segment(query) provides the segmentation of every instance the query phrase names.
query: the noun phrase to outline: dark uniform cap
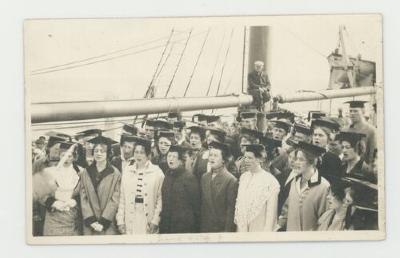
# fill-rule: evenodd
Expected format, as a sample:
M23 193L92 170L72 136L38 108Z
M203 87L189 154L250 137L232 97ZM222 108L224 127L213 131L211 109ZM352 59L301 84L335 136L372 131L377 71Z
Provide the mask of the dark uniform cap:
M293 125L295 132L298 132L309 136L312 135L312 131L311 128L305 125L299 124L295 124Z
M318 119L324 117L326 117L326 113L325 112L317 111L309 111L307 119L308 121L312 121L314 119Z
M203 114L196 114L192 116L192 122L197 122L207 121L207 115ZM197 121L196 120L195 118L197 118Z
M138 130L136 126L132 124L126 124L123 126L123 130L128 133L132 135L137 135Z
M145 147L146 149L150 149L151 147L151 140L145 139L147 138L136 137L135 143L137 144L135 145L139 145Z
M245 128L241 128L240 131L240 135L248 135L255 138L261 139L263 137L263 133L259 131L251 129Z
M177 152L181 154L185 153L185 152L190 150L190 149L184 146L178 145L171 145L169 149L169 152Z
M328 118L319 118L321 119L316 119L312 121L311 126L311 127L314 131L315 127L324 127L329 129L333 131L337 131L340 129L340 125L335 121L333 121Z
M209 144L208 143L208 148L210 149L215 148L213 149L218 149L222 151L224 156L226 157L230 155L230 150L228 145L224 143L216 142L218 141L214 141Z
M199 134L202 139L206 138L205 137L205 129L203 127L197 126L192 126L188 128L190 130L190 134L189 135L193 133Z
M262 157L262 152L266 151L265 150L264 146L260 144L249 144L247 145L242 145L245 147L245 151L248 152L252 152L257 157Z
M273 127L281 128L282 129L286 131L287 132L289 132L292 125L289 123L284 121L276 120L277 121L273 121L274 125Z
M52 131L49 132L45 134L45 135L49 136L48 143L47 142L47 147L49 148L53 146L58 143L65 142L69 142L72 140L70 135L65 134Z
M186 122L184 121L176 121L175 123L174 121L173 127L175 128L182 129L186 126Z
M318 157L322 155L322 154L326 152L326 151L324 148L308 143L300 141L296 144L296 148L300 150L304 151L314 156L314 157Z
M173 128L173 124L167 121L163 120L147 120L146 123L146 125L150 126L156 129L172 130Z
M220 120L220 116L214 115L208 115L206 121L207 119L207 123L210 123L215 122Z
M224 142L225 141L226 133L226 132L221 129L216 128L212 128L208 127L205 129L210 132L209 133L216 136L220 141L220 142Z
M241 122L242 119L257 119L262 113L256 110L252 111L241 111L238 115L236 119L237 122Z
M264 145L267 151L268 150L272 150L278 147L281 147L282 145L282 141L278 140L268 137L263 137L261 140L262 145Z
M287 111L273 111L275 112L270 112L265 114L266 119L270 120L273 119L286 119L292 123L294 122L294 117L295 117L294 113Z
M367 135L355 132L345 131L340 131L340 132L337 136L336 134L335 140L342 141L346 141L352 144L353 145L357 144L357 142L361 141L363 137L367 137L365 136Z
M60 145L60 149L64 149L68 150L71 146L75 144L74 142L61 142Z
M78 139L82 137L86 137L91 136L96 137L102 135L102 130L100 129L89 129L87 130L86 130L79 132L75 135L75 139Z
M172 131L159 131L158 134L158 139L162 137L164 137L170 139L172 138L173 140L175 136L175 133Z
M168 114L168 118L176 118L180 119L182 117L181 114L182 113L176 112L169 112Z
M110 138L106 137L105 137L101 135L99 136L98 136L94 138L89 140L88 142L94 144L104 144L110 146L116 143L118 143Z
M128 135L125 134L121 135L121 142L120 140L121 145L125 142L133 142L133 143L137 141L137 139L141 138L140 137L132 135Z
M352 100L354 101L348 101L344 103L349 104L349 107L352 108L364 108L364 104L369 101Z

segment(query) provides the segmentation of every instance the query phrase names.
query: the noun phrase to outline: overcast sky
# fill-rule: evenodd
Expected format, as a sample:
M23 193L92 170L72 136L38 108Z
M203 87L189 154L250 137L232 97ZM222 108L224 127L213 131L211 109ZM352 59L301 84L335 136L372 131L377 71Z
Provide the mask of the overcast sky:
M243 44L243 29L245 25L262 25L271 26L270 47L270 64L267 71L271 81L273 94L282 94L299 90L320 90L328 88L329 66L326 57L337 47L339 25L346 25L345 39L348 52L352 55L361 54L363 58L373 61L379 60L381 53L381 17L376 15L338 16L319 16L274 16L262 18L256 17L177 19L104 19L34 20L26 22L24 42L25 48L25 66L26 84L32 103L84 100L123 99L142 98L153 76L170 32L174 29L175 35L172 39L175 43L168 62L156 82L157 88L157 97L163 97L174 72L186 39L190 30L192 31L186 50L168 96L182 97L208 30L208 36L189 89L187 96L205 96L213 73L210 95L215 95L223 66L224 70L220 85L220 94L241 92L242 82ZM109 58L113 59L70 69L33 75L34 71L41 72L50 70L37 70L97 56L102 56L83 62L88 63ZM318 107L317 101L298 104L291 104L288 108L295 110L314 109ZM225 62L225 58L228 48L230 48ZM325 103L322 108L328 108Z

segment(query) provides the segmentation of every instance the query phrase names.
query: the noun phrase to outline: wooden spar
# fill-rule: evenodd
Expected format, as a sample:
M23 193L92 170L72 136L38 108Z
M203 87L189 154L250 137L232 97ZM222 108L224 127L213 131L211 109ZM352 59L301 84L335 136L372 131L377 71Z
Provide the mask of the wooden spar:
M367 87L362 87L346 89L331 90L317 91L310 91L296 92L292 94L282 95L278 95L273 98L275 102L282 103L287 103L300 102L321 100L350 97L356 96L371 95L376 93L376 87L372 86Z
M31 104L31 120L32 124L39 123L61 121L67 121L93 119L99 118L120 117L169 112L187 111L235 107L243 105L248 105L252 103L252 96L242 94L240 95L232 95L212 97L197 97L175 98L166 98L162 99L158 98L148 99L121 100L111 101L64 102L58 103L43 103Z

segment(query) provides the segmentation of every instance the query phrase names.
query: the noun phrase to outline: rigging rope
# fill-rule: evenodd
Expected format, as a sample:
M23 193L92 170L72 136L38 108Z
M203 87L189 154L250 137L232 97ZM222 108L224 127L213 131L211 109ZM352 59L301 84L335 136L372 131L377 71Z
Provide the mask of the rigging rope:
M209 35L210 29L211 28L209 28L206 35L201 48L199 53L195 64L193 70L191 74L185 90L183 96L185 97L187 93L191 82L194 74L196 70L198 63L203 52L204 47Z
M222 67L220 76L218 85L216 93L216 96L218 96L221 84L222 79L224 72L225 67L229 53L232 41L233 33L234 33L234 29L232 29L230 36L229 44L225 55L224 62Z
M224 32L223 37L218 52L216 56L216 59L213 70L209 83L208 90L207 88L206 96L209 96L209 94L211 87L213 79L216 69L216 67L218 63L219 57L221 52L225 37L226 34L224 30Z
M166 98L167 97L170 90L175 77L177 72L179 68L183 57L189 41L190 40L193 29L193 27L190 31L185 44L181 54L176 68L174 72L168 87L164 97Z

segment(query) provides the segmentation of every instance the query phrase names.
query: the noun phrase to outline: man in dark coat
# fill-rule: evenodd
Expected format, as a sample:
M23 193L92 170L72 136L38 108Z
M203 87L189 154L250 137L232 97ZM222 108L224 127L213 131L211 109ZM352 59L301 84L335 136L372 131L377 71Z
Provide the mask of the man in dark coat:
M166 172L162 187L162 208L160 216L160 225L159 227L160 233L195 233L199 232L200 218L200 191L197 179L194 175L185 169L184 164L185 148L177 145L172 145L167 155L168 169Z
M201 205L201 232L234 232L236 228L234 221L235 206L238 187L237 179L226 169L225 165L228 158L229 148L225 143L213 142L209 144L210 148L209 159L211 170L203 175L201 181L202 198Z
M255 106L256 106L258 110L263 111L263 106L265 102L269 101L270 97L270 91L271 85L267 74L263 70L265 64L261 61L256 61L254 64L254 71L248 74L248 88L247 90L249 94L253 95L253 102Z

